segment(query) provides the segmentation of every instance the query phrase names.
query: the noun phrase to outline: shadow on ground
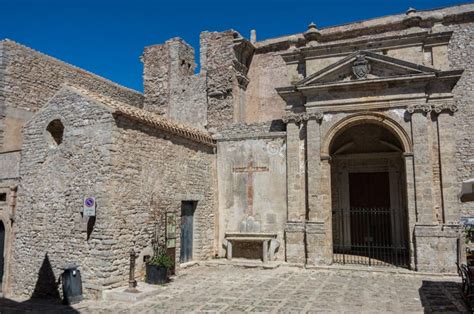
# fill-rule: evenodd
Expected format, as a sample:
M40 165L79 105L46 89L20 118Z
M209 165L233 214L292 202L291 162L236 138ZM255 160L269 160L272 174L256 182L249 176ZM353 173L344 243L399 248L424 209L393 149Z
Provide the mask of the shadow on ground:
M52 267L47 254L46 253L43 262L39 270L35 287L31 299L20 302L5 298L0 298L0 314L19 313L80 313L70 306L62 304L62 300L59 291L60 282L56 280Z
M472 313L468 305L464 300L461 290L461 284L456 282L438 281L431 281L423 280L422 285L419 290L420 299L425 313L438 313L442 312L459 313Z

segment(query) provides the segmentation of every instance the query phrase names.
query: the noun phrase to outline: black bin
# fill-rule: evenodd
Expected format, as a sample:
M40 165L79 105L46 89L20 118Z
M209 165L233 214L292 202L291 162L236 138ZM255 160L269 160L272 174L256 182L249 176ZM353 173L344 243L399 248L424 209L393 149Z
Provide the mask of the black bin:
M77 303L83 300L82 289L82 283L80 271L78 270L78 266L74 265L69 265L63 269L64 271L62 274L62 284L64 300L64 304L72 304Z

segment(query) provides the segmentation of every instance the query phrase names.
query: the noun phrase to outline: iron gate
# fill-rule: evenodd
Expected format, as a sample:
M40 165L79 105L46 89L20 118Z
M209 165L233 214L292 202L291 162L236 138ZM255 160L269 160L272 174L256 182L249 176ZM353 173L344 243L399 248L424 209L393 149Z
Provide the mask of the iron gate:
M352 264L358 264L372 266L389 266L408 267L409 263L408 247L407 242L407 228L406 217L402 211L398 210L392 210L388 208L351 208L349 209L339 209L333 210L333 260L335 263Z

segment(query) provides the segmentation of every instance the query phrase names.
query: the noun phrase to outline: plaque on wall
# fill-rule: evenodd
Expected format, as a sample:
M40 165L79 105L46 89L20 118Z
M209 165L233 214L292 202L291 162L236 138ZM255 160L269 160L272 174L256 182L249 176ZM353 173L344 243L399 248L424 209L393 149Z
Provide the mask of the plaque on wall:
M166 216L166 247L168 248L172 248L176 247L176 213L167 213Z

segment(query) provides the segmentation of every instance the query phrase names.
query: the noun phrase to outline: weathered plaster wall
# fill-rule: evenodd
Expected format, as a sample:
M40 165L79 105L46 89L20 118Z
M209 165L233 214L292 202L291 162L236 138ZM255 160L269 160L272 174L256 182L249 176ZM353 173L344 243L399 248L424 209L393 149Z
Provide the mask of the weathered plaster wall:
M113 227L117 223L112 212L108 188L111 176L111 129L114 124L114 119L104 107L67 89L62 89L26 126L20 168L21 183L18 193L18 204L14 228L15 235L11 276L12 291L15 296L44 296L57 297L61 289L56 284L63 268L71 262L80 265L86 298L96 296L105 279L118 271L106 258L114 255L111 244L113 240ZM96 220L91 233L87 233L87 222L82 219L83 198L87 195L95 196L98 204ZM64 126L63 142L57 146L46 129L51 120L60 119Z
M246 99L245 112L245 122L250 123L263 122L281 118L286 107L286 103L277 93L275 87L288 86L293 81L298 81L299 77L293 67L287 66L281 56L276 53L272 52L265 54L256 54L253 58L248 75L250 81L245 94Z
M278 234L276 239L281 243L275 259L285 260L284 226L287 218L286 201L286 146L283 132L269 132L270 126L262 124L260 125L239 125L240 131L236 131L237 125L232 128L232 133L223 134L218 143L218 159L217 163L218 169L219 217L219 255L225 257L225 249L222 244L226 232L235 232L240 230L240 223L247 217L249 204L247 188L250 183L253 188L253 207L256 220L260 222L262 232L274 232ZM268 170L253 173L253 182L248 182L248 172L235 172L234 167L248 167L249 161L253 161L253 167L267 167ZM239 255L236 247L234 254Z
M116 219L114 225L109 227L109 231L115 235L111 249L115 253L107 258L117 272L109 279L109 284L125 284L128 277L129 251L132 247L139 253L137 275L144 274L143 256L152 254L151 246L152 240L157 239L163 244L165 239L165 212L175 212L177 217L177 235L176 260L179 264L181 201L198 201L194 216L194 227L193 260L203 260L211 258L214 254L214 242L216 222L215 168L215 157L212 147L182 139L122 118L118 118L112 149L111 179L108 184L112 200L112 213Z

